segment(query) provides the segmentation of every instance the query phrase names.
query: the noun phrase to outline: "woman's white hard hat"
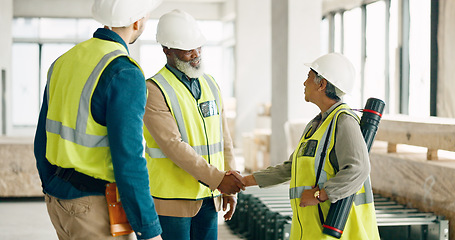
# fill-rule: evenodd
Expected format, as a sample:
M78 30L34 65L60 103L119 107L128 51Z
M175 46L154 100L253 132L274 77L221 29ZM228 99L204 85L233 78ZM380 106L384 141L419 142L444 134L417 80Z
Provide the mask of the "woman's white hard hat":
M176 9L172 11L165 14L160 17L157 27L157 31L156 38L157 42L164 46L169 48L173 48L183 50L189 50L196 49L202 46L206 42L206 38L203 35L195 19L189 14L179 9Z
M346 94L350 94L354 85L355 77L355 69L353 65L349 59L343 55L339 53L330 53L317 58L314 62L304 64L316 72L341 91Z
M104 25L110 27L122 27L129 26L133 23L144 17L154 9L161 3L161 0L94 0L94 3L92 7L92 15L95 20Z

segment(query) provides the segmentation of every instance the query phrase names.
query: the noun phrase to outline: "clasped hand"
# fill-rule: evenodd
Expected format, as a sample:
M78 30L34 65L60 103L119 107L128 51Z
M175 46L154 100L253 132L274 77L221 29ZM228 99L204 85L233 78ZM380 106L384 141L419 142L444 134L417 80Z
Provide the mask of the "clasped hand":
M222 193L227 194L235 194L239 192L241 191L239 190L245 190L246 185L243 181L243 177L240 173L231 170L227 172L226 173L218 187L218 188Z

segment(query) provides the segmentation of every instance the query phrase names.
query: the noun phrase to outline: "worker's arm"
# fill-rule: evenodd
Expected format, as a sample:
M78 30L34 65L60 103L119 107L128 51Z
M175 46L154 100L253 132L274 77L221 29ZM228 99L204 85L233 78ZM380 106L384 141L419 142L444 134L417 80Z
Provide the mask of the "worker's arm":
M293 153L292 153L287 161L285 161L281 164L273 166L271 166L263 170L258 171L253 173L252 176L253 176L255 181L259 187L266 187L271 186L285 182L290 180L291 179L291 175L292 161Z
M283 183L290 180L291 176L292 160L293 154L291 154L288 160L279 165L271 166L263 170L260 170L249 175L243 176L239 173L235 171L230 171L226 174L232 175L239 179L246 187L252 186L259 185L260 188L267 187Z
M115 177L121 200L129 221L134 231L136 232L138 239L146 239L155 237L161 234L161 229L150 191L149 184L148 171L146 167L146 160L143 156L143 124L142 119L146 102L146 94L145 79L141 71L125 57L121 57L114 60L106 69L99 84L101 88L96 90L103 89L103 83L105 88L105 122L107 129L113 164ZM110 82L104 81L111 78ZM102 102L103 99L96 98ZM99 124L103 124L101 119Z
M346 114L341 114L338 119L335 146L329 157L332 164L339 169L335 176L328 180L324 185L324 189L332 203L338 200L349 196L357 192L362 186L368 177L370 172L369 154L362 134L358 122L352 117Z
M43 103L40 112L34 140L34 153L37 167L40 178L42 182L43 191L47 193L49 187L50 183L55 176L56 166L49 163L46 157L46 147L47 143L46 126L46 121L48 108L47 97L47 88L44 92ZM67 188L71 188L70 183L66 183ZM52 195L53 194L51 190Z

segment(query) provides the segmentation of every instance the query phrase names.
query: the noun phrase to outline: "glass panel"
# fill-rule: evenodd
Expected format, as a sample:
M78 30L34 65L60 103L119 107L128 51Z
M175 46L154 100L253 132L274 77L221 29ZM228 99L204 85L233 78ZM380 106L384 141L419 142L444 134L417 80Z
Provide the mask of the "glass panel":
M166 58L164 53L163 52L161 45L157 44L142 44L140 48L140 64L144 72L145 78L149 78L156 74L166 63Z
M361 27L362 11L360 8L356 8L349 11L344 12L344 54L353 64L356 70L355 81L353 89L351 94L344 97L345 101L350 104L351 107L356 108L362 108L365 103L361 101L361 63L361 34L362 30Z
M60 56L74 46L74 44L43 44L42 46L41 59L41 63L40 76L41 76L39 89L40 103L41 104L43 96L44 90L45 84L46 86L47 76L48 70L51 64Z
M364 98L361 102L365 103L368 98L373 97L384 99L385 95L385 77L384 73L385 69L385 2L381 1L367 5L366 10L367 17L366 22L366 57L365 64L364 87Z
M97 30L96 29L103 27L101 24L92 19L78 19L77 26L77 36L79 39L84 40L89 39L93 37L93 33Z
M38 67L39 65L38 61L39 57L39 48L38 44L30 43L14 43L12 46L12 122L14 126L32 126L36 124L38 116L40 105L39 95L37 90L39 89L39 71Z
M386 102L390 114L398 114L399 112L398 100L399 94L399 68L400 48L398 43L399 29L399 12L398 14L399 6L399 1L391 1L390 9L389 32L389 95L389 102Z
M13 19L12 30L12 34L13 38L38 38L39 28L39 19L37 18L15 18Z
M220 86L222 92L224 93L224 85L226 85L228 80L226 78L223 74L223 48L219 46L204 46L202 49L202 56L205 67L205 73L206 73L212 76L217 82Z
M223 38L224 40L234 38L235 36L235 22L233 21L227 21L229 22L224 22L223 31Z
M431 20L430 16L431 10L431 1L425 0L415 0L409 1L410 11L410 37L409 42L410 76L409 103L409 115L414 116L430 116L430 38Z
M65 39L75 39L77 35L77 19L49 18L42 18L40 22L40 38Z
M320 47L321 55L326 54L328 53L329 49L329 22L327 18L323 18L321 22L320 38L321 42Z
M342 52L342 20L341 15L340 13L336 13L334 17L334 51L337 52Z
M222 40L223 36L223 25L221 21L198 21L199 26L203 34L207 40L207 41L212 42L218 42Z
M227 98L230 97L234 97L234 93L235 71L235 47L227 47L229 48L224 48L224 52L223 71L224 74L221 76L219 76L221 79L217 81L220 86L223 97Z

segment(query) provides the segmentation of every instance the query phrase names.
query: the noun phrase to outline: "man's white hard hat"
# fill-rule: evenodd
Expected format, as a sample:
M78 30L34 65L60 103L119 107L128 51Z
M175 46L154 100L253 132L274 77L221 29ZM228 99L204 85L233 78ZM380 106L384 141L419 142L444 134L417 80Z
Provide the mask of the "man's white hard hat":
M316 72L341 91L346 94L350 94L354 85L355 77L355 69L353 65L349 59L343 55L339 53L330 53L317 58L314 62L304 64Z
M106 26L113 27L123 27L128 26L140 19L144 17L154 9L161 3L161 0L94 0L94 3L92 7L92 15L95 20L102 24Z
M157 42L164 46L169 48L173 48L183 50L189 50L196 49L202 46L206 41L195 19L188 13L178 9L172 11L165 14L160 17L157 27L157 31L156 38Z

